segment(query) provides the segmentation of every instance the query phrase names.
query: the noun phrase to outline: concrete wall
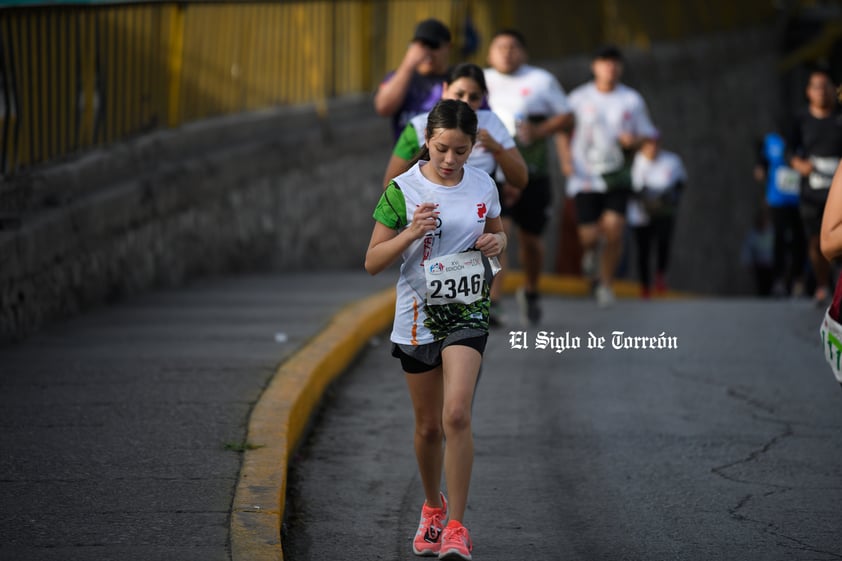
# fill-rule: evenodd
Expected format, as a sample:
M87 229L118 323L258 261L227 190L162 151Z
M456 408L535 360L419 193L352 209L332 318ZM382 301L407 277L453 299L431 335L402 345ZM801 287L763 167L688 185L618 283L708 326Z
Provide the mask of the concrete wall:
M673 282L677 286L709 293L725 294L754 293L753 278L739 261L742 243L764 198L764 188L753 180L752 171L756 158L756 139L775 128L780 108L780 76L777 66L776 37L773 32L754 31L714 38L709 42L700 42L659 50L636 76L644 94L650 101L655 122L663 130L666 146L683 156L689 175L689 186L678 221L673 256Z
M151 135L86 155L75 161L47 166L0 185L0 214L21 221L18 228L0 230L0 341L23 336L48 321L155 286L177 285L194 276L234 271L361 268L371 228L371 211L381 190L381 180L390 149L388 120L375 116L368 96L332 102L325 120L309 107L279 109L204 122ZM778 93L775 70L774 33L766 29L655 47L648 53L628 53L626 82L642 90L668 147L684 156L691 179L678 224L672 280L675 288L729 294L750 291L749 277L739 269L739 245L749 225L761 190L751 183L752 139L772 126ZM577 56L558 63L539 63L555 72L568 91L589 78L589 59ZM548 269L552 268L555 228L549 234Z
M754 29L678 43L655 45L648 53L625 50L624 82L639 90L647 102L653 121L662 133L663 148L680 154L688 171L689 183L677 220L670 275L671 285L680 289L727 295L753 293L752 275L740 265L740 247L763 196L763 188L752 179L755 140L773 128L780 110L780 76L776 66L780 56L777 50L778 36L773 29ZM569 91L590 78L590 58L580 57L549 67L559 77L565 90Z

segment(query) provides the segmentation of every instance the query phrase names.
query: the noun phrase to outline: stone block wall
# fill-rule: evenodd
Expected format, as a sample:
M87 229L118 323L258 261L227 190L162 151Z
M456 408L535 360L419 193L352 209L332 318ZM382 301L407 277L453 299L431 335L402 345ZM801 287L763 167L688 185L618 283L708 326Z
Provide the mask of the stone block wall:
M378 197L390 147L389 124L374 114L369 97L339 100L329 106L327 119L310 107L287 108L209 121L155 134L87 156L79 160L34 171L0 189L4 212L20 217L21 228L0 231L0 340L6 341L25 336L49 320L68 315L154 287L179 285L194 276L244 271L361 268L370 233L371 212Z

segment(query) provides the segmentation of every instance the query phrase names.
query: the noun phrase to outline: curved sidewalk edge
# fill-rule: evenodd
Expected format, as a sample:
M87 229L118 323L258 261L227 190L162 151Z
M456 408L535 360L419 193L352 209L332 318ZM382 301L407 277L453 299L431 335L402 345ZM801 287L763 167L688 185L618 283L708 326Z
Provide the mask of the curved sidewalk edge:
M259 398L250 416L247 437L248 444L256 448L245 451L232 507L230 529L232 561L283 561L283 554L280 532L285 506L288 461L325 389L350 363L370 339L392 325L396 292L391 288L344 307L326 328L281 365ZM584 278L564 275L542 274L539 289L542 293L575 296L588 296L591 284ZM639 286L634 282L618 281L614 285L615 294L621 298L635 298L639 293ZM510 293L523 283L523 272L511 271L504 276L504 292ZM671 292L665 296L671 298L689 296Z
M330 322L327 327L281 365L259 398L250 416L246 443L256 448L245 451L232 507L230 528L231 552L233 561L279 561L284 558L279 535L284 513L288 461L324 391L331 381L344 371L370 338L386 329L393 321L395 298L394 287L344 307Z
M539 293L546 294L588 297L592 289L590 280L580 276L542 273L539 282ZM640 294L640 286L638 282L625 280L616 280L611 284L615 294L620 299L639 298ZM504 293L511 293L524 284L525 277L522 271L510 271L505 274L503 288ZM668 290L665 295L653 297L657 299L693 298L693 294Z

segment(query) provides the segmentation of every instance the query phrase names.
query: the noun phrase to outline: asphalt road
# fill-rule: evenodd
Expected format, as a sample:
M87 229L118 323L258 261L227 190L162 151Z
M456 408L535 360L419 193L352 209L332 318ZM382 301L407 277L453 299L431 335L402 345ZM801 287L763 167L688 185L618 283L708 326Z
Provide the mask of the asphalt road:
M545 323L514 340L527 349L515 349L508 330L492 332L474 408L475 464L466 522L472 534L475 560L648 560L786 561L842 559L842 392L822 357L817 334L821 313L806 301L713 300L621 301L610 311L597 310L590 300L546 298ZM311 431L291 465L283 539L285 560L413 559L410 546L423 497L412 450L412 415L403 377L384 336L330 389ZM616 350L610 342L615 330L633 337L674 337L677 349ZM535 348L539 330L579 338L580 347L562 351ZM588 348L589 333L605 339L604 348Z
M207 278L178 289L149 292L48 327L20 344L0 348L0 561L230 561L231 555L230 517L233 497L242 463L238 448L245 440L250 411L281 364L328 325L335 314L349 304L393 284L393 278L372 278L362 271L327 271L319 273L295 273Z

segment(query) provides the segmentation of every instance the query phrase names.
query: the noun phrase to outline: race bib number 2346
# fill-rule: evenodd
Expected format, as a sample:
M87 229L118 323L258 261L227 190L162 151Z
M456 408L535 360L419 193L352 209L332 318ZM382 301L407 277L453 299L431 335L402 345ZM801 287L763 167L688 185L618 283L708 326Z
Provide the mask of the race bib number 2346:
M440 305L452 303L470 304L481 298L484 278L484 268L480 251L471 251L430 258L424 264L427 289L427 305Z

